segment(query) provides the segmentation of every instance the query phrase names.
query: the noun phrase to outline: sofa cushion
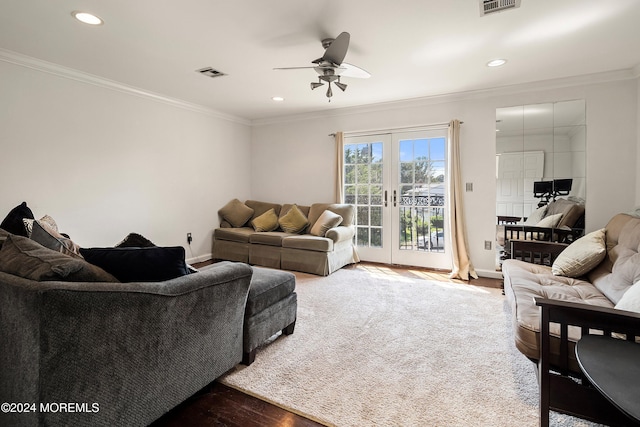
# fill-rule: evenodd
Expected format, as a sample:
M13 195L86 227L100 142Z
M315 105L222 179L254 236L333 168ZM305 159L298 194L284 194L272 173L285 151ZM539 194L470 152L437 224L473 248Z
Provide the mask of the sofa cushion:
M281 271L257 267L253 267L253 272L245 312L245 318L248 318L281 300L295 291L295 277L292 273Z
M258 244L272 246L282 246L282 240L292 234L281 232L273 231L275 232L257 232L250 235L249 239L249 243L254 244Z
M23 222L23 218L31 219L35 219L31 209L27 206L26 202L22 202L21 204L13 208L0 224L0 228L1 228L13 234L28 237L26 229Z
M343 218L339 215L329 210L325 210L316 221L312 227L311 226L310 234L318 236L324 237L329 229L336 227L342 222Z
M552 271L554 275L559 275L571 277L579 277L585 275L599 264L606 257L605 228L590 233L572 243L565 249L561 252L552 265Z
M347 204L325 203L316 203L311 206L308 216L310 224L315 224L315 223L325 210L329 210L341 216L343 219L341 226L349 226L353 225L355 218L355 209L354 205Z
M640 313L640 281L628 288L620 300L615 306L616 309L624 310L629 311Z
M171 247L125 248L82 248L81 253L87 261L104 269L122 282L160 282L189 274L185 259L185 249L181 246Z
M214 230L214 238L217 240L223 240L236 242L241 243L248 243L250 236L256 233L252 228L248 227L241 227L239 228L219 228Z
M243 203L238 199L234 199L229 202L222 208L218 211L221 216L234 227L241 227L249 221L253 214L254 210L250 208Z
M251 224L256 232L269 232L274 230L278 228L278 216L276 213L274 208L272 208L255 218L251 220Z
M0 270L21 277L37 281L45 281L60 280L76 282L119 282L116 278L102 269L91 264L79 258L75 258L47 248L32 240L23 236L9 235L0 250Z
M53 229L46 223L40 220L34 220L31 226L31 239L48 248L65 254L70 256L82 258L79 252L80 247L70 239L65 237Z
M549 215L544 217L541 221L540 221L535 225L538 227L556 228L560 222L563 216L562 212L557 214Z
M310 235L296 235L285 237L282 241L282 247L322 252L329 252L333 251L334 245L334 241L328 238Z
M525 225L535 226L537 224L543 219L547 211L547 205L545 205L539 208L538 208L530 214L524 222Z
M301 232L305 229L308 224L307 218L301 210L294 204L284 215L280 217L278 221L280 226L284 232L291 233L295 234Z
M145 237L137 233L130 233L121 241L114 247L152 247L156 246L154 243Z
M253 200L246 200L245 205L254 210L254 212L251 218L252 220L263 214L271 209L273 209L277 216L279 217L281 212L282 206L279 204L274 203L264 202Z
M594 269L588 275L590 281L615 304L619 301L628 288L640 280L640 254L638 250L640 246L640 218L624 214L618 214L612 218L606 226L606 239L607 253L605 259Z
M515 339L517 348L528 357L536 360L539 358L538 335L540 328L540 311L535 302L536 297L582 303L596 306L613 307L613 303L608 299L594 286L586 280L562 276L556 276L552 274L551 267L529 263L518 260L508 259L503 262L502 269L505 282L505 291L513 312L515 325ZM570 338L576 340L580 335L570 330ZM560 329L556 327L551 333L557 334Z

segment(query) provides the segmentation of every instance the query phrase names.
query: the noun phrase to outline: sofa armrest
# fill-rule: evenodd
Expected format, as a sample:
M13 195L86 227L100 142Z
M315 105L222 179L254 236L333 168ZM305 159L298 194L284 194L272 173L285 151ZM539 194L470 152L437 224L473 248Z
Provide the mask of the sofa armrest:
M564 412L609 425L625 425L626 418L592 387L581 372L577 372L571 367L570 356L573 351L573 344L569 339L569 328L577 328L582 335L591 334L610 336L624 333L626 340L635 341L640 337L640 314L606 307L594 306L587 304L540 298L535 298L536 304L541 307L539 375L540 383L540 426L549 426L549 410ZM551 323L559 325L559 357L557 365L552 363ZM575 381L576 377L582 381Z
M325 237L329 238L335 243L336 243L352 239L355 235L355 231L354 227L350 226L339 226L331 229L326 232Z
M221 263L203 271L163 282L151 283L95 283L35 282L4 274L0 276L0 301L4 304L0 316L0 339L5 345L7 351L0 352L0 400L20 402L86 402L99 404L99 413L40 413L40 423L48 425L124 425L135 419L141 425L148 424L240 362L242 357L242 329L244 313L252 272L248 265L236 263ZM33 378L26 382L24 372Z

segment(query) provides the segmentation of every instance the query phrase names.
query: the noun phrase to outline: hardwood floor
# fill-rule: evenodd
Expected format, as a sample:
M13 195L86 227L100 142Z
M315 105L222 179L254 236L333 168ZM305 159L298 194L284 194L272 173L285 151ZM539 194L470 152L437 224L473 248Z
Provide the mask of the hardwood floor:
M318 427L323 425L269 403L226 386L217 382L213 383L153 423L150 427L302 427ZM498 288L502 287L502 281L497 279L483 278L475 279L468 282L459 280L452 280L448 278L448 272L431 270L426 268L414 267L402 267L363 262L356 265L348 266L343 268L366 269L389 269L396 273L413 277L417 276L426 279L442 281L448 281L486 287ZM194 265L197 268L211 264L211 262L205 262Z
M214 382L195 396L189 399L149 426L152 427L287 427L317 427L323 425L241 392L217 382Z

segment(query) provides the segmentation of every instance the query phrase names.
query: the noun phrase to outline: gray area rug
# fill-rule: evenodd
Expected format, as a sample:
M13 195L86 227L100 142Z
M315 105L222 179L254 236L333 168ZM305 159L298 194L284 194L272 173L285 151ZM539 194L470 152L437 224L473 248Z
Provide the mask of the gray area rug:
M327 278L297 273L298 318L294 335L274 338L258 350L256 360L250 367L240 366L220 380L225 384L325 424L343 427L384 426L538 426L538 391L534 365L517 351L513 343L508 305L498 289L430 280L426 272L416 271L401 274L387 267L361 266L339 270ZM552 426L590 426L594 424L559 414L552 414Z

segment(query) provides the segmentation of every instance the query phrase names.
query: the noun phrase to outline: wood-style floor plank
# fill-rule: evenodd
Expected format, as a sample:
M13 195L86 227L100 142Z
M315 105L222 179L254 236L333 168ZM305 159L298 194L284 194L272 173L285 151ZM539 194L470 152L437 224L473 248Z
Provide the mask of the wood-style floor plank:
M204 390L181 404L152 424L150 427L300 427L319 427L324 425L311 420L254 397L246 394L217 382L214 382Z

